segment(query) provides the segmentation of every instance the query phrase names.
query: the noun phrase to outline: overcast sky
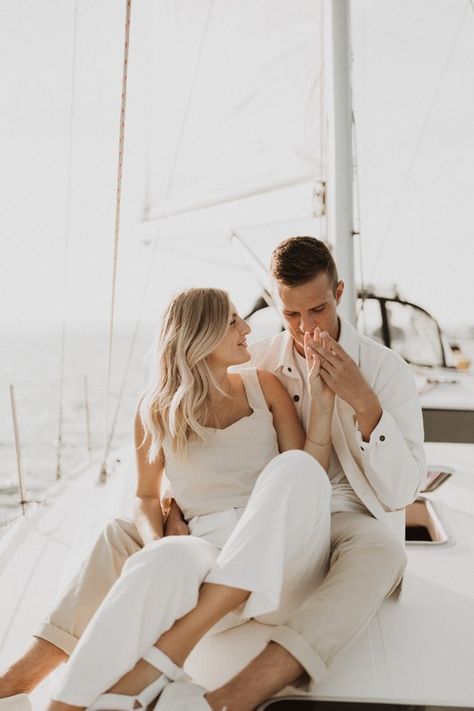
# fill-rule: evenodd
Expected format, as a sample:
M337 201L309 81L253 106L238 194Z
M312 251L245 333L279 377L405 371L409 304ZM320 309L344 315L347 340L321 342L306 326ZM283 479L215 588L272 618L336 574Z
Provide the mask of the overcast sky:
M124 3L63 0L4 0L0 6L0 113L1 119L0 210L2 282L1 325L6 328L59 323L65 303L70 322L104 323L108 316L112 251ZM364 279L383 286L397 283L405 297L426 307L446 325L473 324L474 284L473 278L474 112L474 10L467 0L353 0L354 98L360 187L363 270ZM226 286L245 309L257 289L253 276L241 267L232 249L213 236L204 262L197 260L206 240L202 237L158 251L142 318L153 319L172 290L193 283ZM131 173L125 179L123 238L119 261L117 321L133 322L139 310L152 250L133 234L132 223L139 207L141 188ZM66 243L68 272L65 286Z

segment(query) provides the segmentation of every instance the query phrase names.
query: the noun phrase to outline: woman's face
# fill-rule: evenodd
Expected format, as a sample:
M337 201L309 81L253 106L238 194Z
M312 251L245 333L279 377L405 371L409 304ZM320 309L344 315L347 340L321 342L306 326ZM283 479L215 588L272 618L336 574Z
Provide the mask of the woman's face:
M239 316L233 303L231 303L227 329L225 335L217 346L207 359L210 366L220 366L227 367L244 363L250 360L251 356L247 346L246 336L250 333L251 330L247 323Z

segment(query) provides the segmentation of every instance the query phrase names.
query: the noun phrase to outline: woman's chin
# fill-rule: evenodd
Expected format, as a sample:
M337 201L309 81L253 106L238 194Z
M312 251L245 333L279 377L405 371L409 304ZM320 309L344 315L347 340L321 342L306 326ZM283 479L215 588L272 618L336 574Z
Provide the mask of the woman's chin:
M251 355L248 349L242 349L242 353L236 359L232 364L232 365L237 366L245 363L251 360Z

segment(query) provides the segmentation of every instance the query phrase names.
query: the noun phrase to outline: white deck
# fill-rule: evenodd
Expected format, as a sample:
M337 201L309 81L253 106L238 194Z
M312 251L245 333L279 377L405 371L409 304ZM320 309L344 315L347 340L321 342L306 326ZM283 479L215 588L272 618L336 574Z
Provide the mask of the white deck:
M474 707L474 451L474 445L427 445L430 463L446 464L455 469L455 475L430 496L452 540L445 546L409 546L409 563L401 598L384 603L368 628L332 668L326 680L320 684L316 696L322 699L377 700L428 705ZM0 542L0 667L18 655L27 643L31 631L38 623L90 544L104 519L126 509L131 495L131 464L122 461L105 487L96 486L97 471L92 471L72 485L61 487L50 498L50 504L31 513L27 520L13 527ZM189 659L188 670L201 683L213 687L233 674L265 644L266 627L254 622L249 625L204 639ZM48 681L33 695L34 708L42 708L51 687Z

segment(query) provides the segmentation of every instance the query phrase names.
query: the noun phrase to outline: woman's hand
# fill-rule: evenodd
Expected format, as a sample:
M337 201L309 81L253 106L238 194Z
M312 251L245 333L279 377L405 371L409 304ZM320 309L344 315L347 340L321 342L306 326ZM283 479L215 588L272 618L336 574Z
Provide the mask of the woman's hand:
M319 406L328 412L332 412L334 406L335 394L333 390L326 384L321 376L321 358L315 348L325 349L329 349L329 344L322 338L320 329L316 327L313 333L307 332L304 335L304 344L308 373L307 379L309 392L312 400L317 402Z
M184 521L182 512L175 500L173 498L164 526L164 536L189 535L189 529L185 521Z

